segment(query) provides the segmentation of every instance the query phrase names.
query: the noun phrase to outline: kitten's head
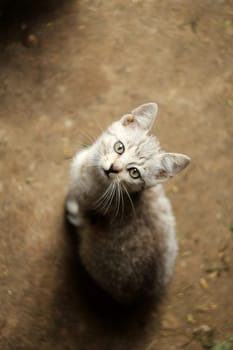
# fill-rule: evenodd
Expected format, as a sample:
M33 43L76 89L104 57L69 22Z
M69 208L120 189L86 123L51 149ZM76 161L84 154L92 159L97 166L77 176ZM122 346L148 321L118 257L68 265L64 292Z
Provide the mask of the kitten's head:
M100 137L95 145L97 170L102 179L107 184L114 182L120 183L124 186L131 192L137 192L141 190L155 185L164 181L178 173L188 165L190 161L189 157L185 155L176 153L166 153L161 150L159 142L155 137L148 134L155 120L157 112L157 103L147 103L136 108L129 114L124 115L121 119L113 123Z

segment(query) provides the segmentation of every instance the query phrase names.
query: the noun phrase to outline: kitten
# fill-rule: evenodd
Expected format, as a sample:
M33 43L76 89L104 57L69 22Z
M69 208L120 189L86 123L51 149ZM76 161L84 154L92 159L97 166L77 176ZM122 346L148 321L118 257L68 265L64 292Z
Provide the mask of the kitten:
M74 158L72 162L70 188L66 205L68 220L77 227L80 235L79 255L82 263L94 280L117 301L123 303L130 303L142 297L153 295L160 296L171 276L177 252L177 245L175 235L175 222L170 203L164 193L161 183L178 173L189 164L190 158L186 155L175 153L166 153L161 150L158 138L148 135L157 114L157 104L149 103L140 106L113 123L90 147L82 150Z

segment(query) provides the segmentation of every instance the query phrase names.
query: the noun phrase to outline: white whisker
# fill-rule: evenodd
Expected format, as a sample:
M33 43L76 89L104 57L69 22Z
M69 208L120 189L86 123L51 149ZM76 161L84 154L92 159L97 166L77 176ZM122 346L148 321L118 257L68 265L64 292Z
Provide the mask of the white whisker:
M130 202L134 215L135 216L136 216L136 212L134 207L133 202L129 193L126 187L122 184L122 186L126 193Z
M107 196L109 191L112 184L110 184L104 192L97 200L95 203L96 206L97 204L97 207L103 203L103 200L104 202Z
M122 204L121 207L122 211L121 209L121 221L124 216L124 198L122 188L120 183L119 185L120 195Z
M117 193L116 200L116 205L117 203L116 207L115 216L116 218L119 212L120 206L120 202L119 187L119 183L117 183L116 190L117 188L116 195Z
M91 142L91 144L95 142L96 140L96 138L91 135L85 130L80 130L79 128L79 132L84 138L88 139L89 142Z
M103 198L101 210L104 210L108 207L109 199L111 195L113 188L112 184L108 187L108 191L107 194L104 199Z
M110 195L109 196L109 200L108 205L105 209L104 214L106 214L109 210L111 206L113 199L115 195L116 187L114 182L112 188Z

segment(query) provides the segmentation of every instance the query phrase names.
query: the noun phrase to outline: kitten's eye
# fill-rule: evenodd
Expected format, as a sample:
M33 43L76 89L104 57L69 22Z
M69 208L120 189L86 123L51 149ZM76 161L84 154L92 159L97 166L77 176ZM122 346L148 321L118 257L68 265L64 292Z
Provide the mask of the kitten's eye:
M138 169L134 167L129 169L128 169L130 176L135 179L140 177L140 173Z
M114 149L116 153L120 154L124 153L125 149L124 145L121 141L117 141L114 145Z

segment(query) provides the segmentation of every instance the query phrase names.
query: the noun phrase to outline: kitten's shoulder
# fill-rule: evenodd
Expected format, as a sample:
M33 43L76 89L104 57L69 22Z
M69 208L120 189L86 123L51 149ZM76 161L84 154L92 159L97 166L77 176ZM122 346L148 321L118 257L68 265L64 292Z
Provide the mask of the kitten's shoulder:
M156 217L160 214L166 214L173 217L171 204L170 201L166 195L163 186L159 184L159 185L152 187L145 191L144 200L145 207L149 208L151 210L157 214Z
M149 188L144 191L144 194L147 199L155 200L160 198L162 197L166 197L164 189L162 185L160 184L157 185Z

